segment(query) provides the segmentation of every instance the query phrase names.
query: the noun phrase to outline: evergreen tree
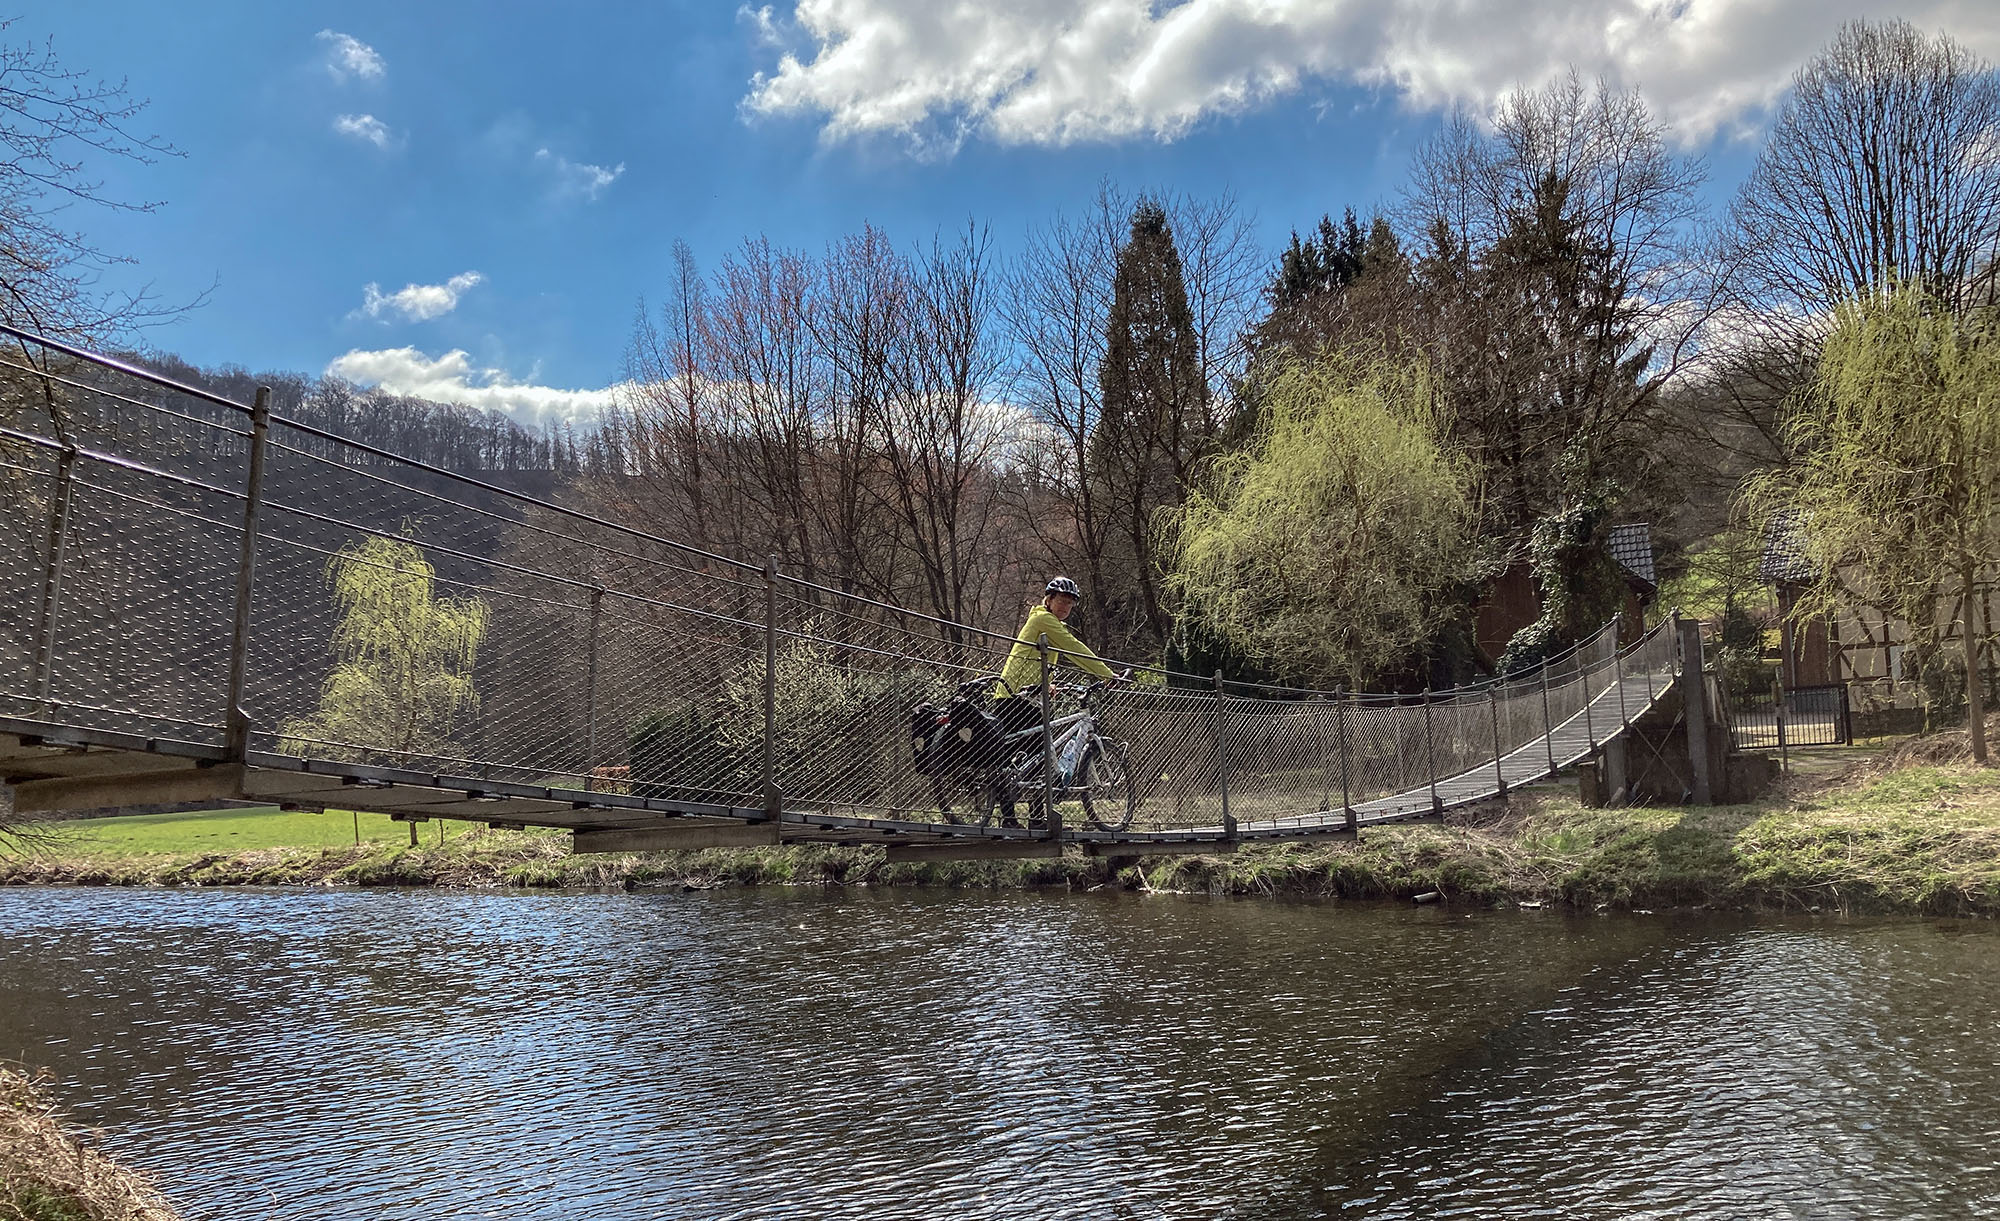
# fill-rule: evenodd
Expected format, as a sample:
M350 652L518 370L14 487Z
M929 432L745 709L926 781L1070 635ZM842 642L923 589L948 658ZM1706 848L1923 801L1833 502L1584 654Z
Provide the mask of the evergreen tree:
M1294 230L1288 248L1281 257L1279 268L1269 290L1273 308L1278 310L1345 287L1361 276L1370 240L1363 233L1353 210L1348 208L1339 227L1324 214L1314 235L1302 241Z
M1164 210L1152 200L1142 200L1132 215L1129 239L1119 251L1107 324L1107 347L1099 368L1101 412L1089 444L1090 473L1119 546L1105 561L1109 588L1096 592L1106 625L1105 646L1114 653L1157 650L1170 635L1171 620L1163 604L1153 518L1162 509L1183 504L1197 468L1214 447L1215 433L1180 256Z

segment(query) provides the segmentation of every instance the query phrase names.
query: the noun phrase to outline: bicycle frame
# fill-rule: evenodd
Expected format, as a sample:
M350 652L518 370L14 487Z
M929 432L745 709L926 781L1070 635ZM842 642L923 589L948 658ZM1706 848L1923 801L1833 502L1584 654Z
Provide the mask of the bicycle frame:
M1038 725L1008 735L1003 741L1008 748L1007 760L995 768L996 775L1007 780L1016 793L1025 792L1039 783L1041 769L1045 761L1045 753L1039 746L1043 728ZM1098 730L1098 720L1085 695L1085 708L1080 711L1055 719L1049 725L1053 746L1052 754L1059 759L1077 739L1086 739ZM1060 776L1053 787L1058 796L1069 797L1081 793L1087 786L1076 784L1076 776Z

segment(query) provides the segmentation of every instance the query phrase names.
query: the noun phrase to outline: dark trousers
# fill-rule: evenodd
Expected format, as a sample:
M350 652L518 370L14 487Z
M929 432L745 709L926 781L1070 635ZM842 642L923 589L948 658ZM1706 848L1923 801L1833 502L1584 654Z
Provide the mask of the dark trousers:
M1041 711L1037 701L1021 696L998 699L994 704L994 716L1002 734L1008 737L1040 725Z

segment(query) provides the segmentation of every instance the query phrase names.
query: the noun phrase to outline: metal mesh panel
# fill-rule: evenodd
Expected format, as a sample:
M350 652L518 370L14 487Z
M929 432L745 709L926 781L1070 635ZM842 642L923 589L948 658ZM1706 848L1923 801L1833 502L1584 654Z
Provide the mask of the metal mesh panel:
M969 682L1000 671L1015 641L711 554L539 498L445 472L284 420L270 420L259 496L251 496L251 412L135 372L52 352L0 359L0 578L19 593L0 613L0 714L211 743L224 741L244 519L254 511L258 535L243 656L251 749L303 756L365 781L371 768L607 794L759 817L771 785L785 810L810 818L877 817L939 825L950 799L916 764L913 710L946 705ZM1155 674L1093 700L1099 733L1124 751L1137 831L1274 832L1425 814L1526 783L1580 757L1642 713L1678 672L1675 633L1658 627L1621 654L1611 628L1529 673L1473 688L1403 698L1282 690ZM1026 794L1043 783L1034 745L1015 741ZM1051 716L1079 711L1072 670L1062 669ZM1080 826L1081 806L1064 796L1056 809L1066 827Z
M0 673L8 715L27 716L61 710L63 719L142 736L211 743L220 742L247 452L241 412L145 385L97 378L99 369L55 356L39 365L15 352L0 358L0 575L16 593L0 621Z

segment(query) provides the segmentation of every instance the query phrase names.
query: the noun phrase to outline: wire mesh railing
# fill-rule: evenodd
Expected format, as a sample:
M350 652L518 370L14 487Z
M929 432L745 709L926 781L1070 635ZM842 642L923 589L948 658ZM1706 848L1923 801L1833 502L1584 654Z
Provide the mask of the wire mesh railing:
M967 679L1001 670L1013 638L861 598L463 473L446 471L195 389L102 357L9 329L13 341L0 360L0 577L19 593L0 614L0 717L116 731L272 760L538 786L590 800L611 795L765 817L779 810L939 824L938 790L914 765L910 709L947 702ZM1153 670L1096 701L1104 734L1125 745L1137 832L1255 833L1432 812L1548 774L1627 726L1676 672L1673 634L1657 628L1623 651L1611 627L1530 672L1470 688L1400 697L1266 688ZM1057 808L1053 826L1079 828L1078 810ZM1050 700L1045 719L1071 711Z

